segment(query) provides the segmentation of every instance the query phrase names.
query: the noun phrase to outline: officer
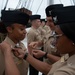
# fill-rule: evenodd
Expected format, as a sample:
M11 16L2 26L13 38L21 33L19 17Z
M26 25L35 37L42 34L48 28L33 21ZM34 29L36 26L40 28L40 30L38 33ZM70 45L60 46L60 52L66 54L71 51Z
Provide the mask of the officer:
M55 28L55 26L52 19L51 11L54 9L57 9L55 10L63 8L63 4L55 4L53 5L49 5L48 8L47 6L45 10L47 19L47 24L50 28L50 30L51 30L49 34L45 35L44 40L44 51L57 56L61 56L60 55L57 51L56 48L55 48L51 45L53 38L50 38L51 35L53 35L53 32ZM50 64L55 63L53 61L46 59L45 60L46 62Z
M39 15L33 15L31 16L30 17L31 25L31 29L29 31L27 35L28 40L28 44L30 44L32 42L41 41L42 39L41 34L42 33L38 30L41 24L40 19L41 16Z
M74 75L75 73L74 68L75 70L75 62L74 64L75 61L73 60L75 57L75 50L74 52L75 48L75 38L74 40L75 36L74 37L75 33L75 13L74 15L75 11L75 6L67 6L69 7L65 7L59 10L53 10L52 12L54 17L53 18L54 24L58 25L57 27L56 25L55 32L55 36L59 36L55 38L57 43L56 42L56 47L61 54L65 54L67 55L65 55L62 57L61 57L60 61L59 61L54 64L53 65L51 69L48 74L48 75L52 75L50 74L55 75L72 75L73 74ZM67 52L68 54L66 54Z
M40 24L41 26L40 17L42 16L38 15L31 15L30 18L31 23L31 27L27 34L27 40L29 45L31 42L35 42L43 40L42 39L41 32L39 30ZM29 68L29 75L38 75L38 71L30 65ZM31 49L29 50L30 54L32 54L32 50ZM41 49L41 47L37 47L37 49Z
M1 19L3 23L3 25L0 25L1 27L0 28L0 32L4 33L5 34L6 32L7 35L4 41L5 41L11 45L11 48L18 47L22 49L22 50L26 50L27 51L24 45L24 44L20 41L24 39L26 34L26 30L25 29L29 19L29 15L28 15L25 13L15 10L2 10L1 14L1 16L2 14ZM17 66L19 70L21 75L27 75L28 69L28 64L25 60L17 58L14 54L14 52L12 52L13 58L15 62L15 63ZM1 50L0 51L0 75L4 75L3 74L5 71L5 67L3 54ZM17 51L16 54L18 54Z
M50 34L46 36L47 38L45 42L45 44L48 40L50 43L49 39L50 40L49 36L50 38L50 35L52 35L55 28L55 26L52 19L51 11L54 9L57 9L55 10L63 8L63 4L56 4L54 5L49 5L45 10L47 18L47 24L50 28L51 30ZM48 44L44 46L45 47L47 47L48 45ZM50 51L49 48L48 50ZM49 46L49 47L50 47L51 46ZM46 49L45 48L45 50L46 50Z

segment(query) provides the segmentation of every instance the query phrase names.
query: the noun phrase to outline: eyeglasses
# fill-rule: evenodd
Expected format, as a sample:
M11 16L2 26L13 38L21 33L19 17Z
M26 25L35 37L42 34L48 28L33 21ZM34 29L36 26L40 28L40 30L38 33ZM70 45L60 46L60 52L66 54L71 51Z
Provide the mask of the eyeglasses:
M53 33L50 37L50 38L54 38L54 40L50 42L50 46L51 48L55 48L55 46L57 39L58 39L65 34L57 34L54 30Z
M52 35L49 37L52 38L57 39L65 34L57 34L56 35L55 30Z

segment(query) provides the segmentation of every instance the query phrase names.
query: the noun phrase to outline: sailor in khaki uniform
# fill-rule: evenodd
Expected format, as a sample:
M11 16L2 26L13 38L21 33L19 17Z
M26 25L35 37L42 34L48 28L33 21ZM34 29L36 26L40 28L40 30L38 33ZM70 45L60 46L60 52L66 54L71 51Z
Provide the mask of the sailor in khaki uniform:
M27 40L29 45L32 41L33 42L42 41L42 36L41 32L39 28L41 24L40 19L41 16L39 15L32 15L31 17L30 15L31 27L31 28L27 34ZM29 75L38 75L38 71L30 65L29 70L30 68L29 72ZM32 50L31 49L29 50L30 54L32 54ZM37 49L41 49L41 47L37 47Z
M31 17L30 15L31 24L32 24L31 28L28 33L27 35L28 43L29 44L32 42L41 41L42 40L42 36L40 30L39 32L40 23L41 25L40 18L42 16L38 15L32 15Z
M3 10L2 13L2 22L4 23L4 27L5 27L4 31L2 30L3 33L7 33L7 35L4 41L8 42L11 46L11 48L13 48L17 47L21 48L21 49L26 51L26 49L23 43L21 42L20 41L24 39L26 34L25 26L28 22L29 18L29 15L26 14L19 11L14 10L10 11L12 10L8 11L10 10ZM13 50L12 53L15 63L17 66L19 70L21 75L27 75L28 71L28 64L25 60L17 58L14 54ZM5 67L3 54L0 49L0 75L4 75L3 74L5 71ZM16 54L18 54L17 52Z
M51 54L55 55L53 53L57 54L56 53L57 49L51 45L51 44L54 39L54 38L49 36L53 35L51 30L50 35L49 33L46 37L45 35L44 42L44 51L50 54ZM43 60L49 64L53 64L54 63L50 61L52 60L46 59Z
M54 38L50 37L50 36L54 34L53 32L55 28L55 26L52 20L52 16L50 12L51 11L54 9L64 8L63 7L63 5L61 4L54 4L56 5L51 5L46 8L45 10L47 18L47 25L49 26L51 31L50 30L49 34L45 35L44 40L44 51L51 54L55 55L59 55L61 54L57 53L57 49L52 46L51 44ZM46 59L45 58L46 62L48 62L50 65L52 62L50 60ZM49 63L49 62L50 62L51 63Z
M55 21L54 19L54 22L56 25L59 25L59 27L57 26L55 32L56 32L55 36L58 35L62 34L63 35L55 38L58 39L56 45L56 46L58 49L58 50L61 54L65 54L65 55L61 57L61 59L57 62L53 64L51 69L47 75L75 75L75 59L74 61L75 55L75 38L74 40L75 36L75 13L74 15L75 9L75 5L74 7L70 6L66 7L60 10L53 10L52 13L54 14L53 17L53 19L56 15L58 18L57 17ZM72 14L71 16L69 15ZM66 54L67 53L69 54Z

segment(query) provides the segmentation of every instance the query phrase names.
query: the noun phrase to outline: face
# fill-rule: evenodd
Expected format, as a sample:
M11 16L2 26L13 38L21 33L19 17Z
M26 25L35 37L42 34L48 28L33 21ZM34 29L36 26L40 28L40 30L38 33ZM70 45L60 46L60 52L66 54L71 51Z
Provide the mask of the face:
M9 34L9 36L12 40L13 38L13 42L15 40L20 41L24 39L26 34L25 26L21 24L16 24L18 23L14 24L10 27L8 28Z
M74 51L75 51L75 48L72 43L73 43L71 40L66 37L58 26L55 27L55 32L54 39L56 40L55 45L59 53L60 52L62 54L70 53Z
M41 24L43 27L45 24L45 22L43 20Z
M41 25L41 21L38 19L36 19L35 22L37 27L39 27Z
M50 28L52 30L56 29L55 28L52 18L53 17L47 17L47 23L46 23Z

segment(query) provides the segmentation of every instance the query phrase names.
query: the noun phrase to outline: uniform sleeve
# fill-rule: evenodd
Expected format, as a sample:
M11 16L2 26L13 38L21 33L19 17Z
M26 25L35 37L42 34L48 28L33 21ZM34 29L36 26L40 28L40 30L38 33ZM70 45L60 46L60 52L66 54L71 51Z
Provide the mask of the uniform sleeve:
M3 53L2 53L0 49L0 75L3 75L3 73L5 70L5 66Z
M74 75L66 71L56 71L56 73L55 71L53 75Z
M66 64L63 68L63 66L54 72L53 75L75 75L75 65L67 66Z
M29 43L33 42L36 35L34 32L28 32L27 37L27 42Z

